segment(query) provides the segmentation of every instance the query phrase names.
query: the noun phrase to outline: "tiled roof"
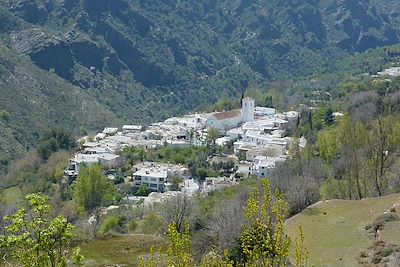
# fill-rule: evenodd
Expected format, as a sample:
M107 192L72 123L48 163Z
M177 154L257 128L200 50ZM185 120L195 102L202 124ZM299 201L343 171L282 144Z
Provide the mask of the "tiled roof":
M241 110L239 109L230 111L222 112L213 113L213 116L218 120L224 120L232 118L241 116Z

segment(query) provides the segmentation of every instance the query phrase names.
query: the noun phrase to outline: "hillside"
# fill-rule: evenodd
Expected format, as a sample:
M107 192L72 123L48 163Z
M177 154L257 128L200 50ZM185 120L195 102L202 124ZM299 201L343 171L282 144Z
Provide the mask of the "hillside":
M83 133L78 130L88 130L97 128L101 125L107 123L111 124L120 122L117 117L85 92L63 80L53 73L49 73L36 67L28 60L16 55L6 47L0 45L0 109L9 112L9 119L0 119L0 173L3 164L22 155L27 148L33 147L38 140L41 133L48 129L59 127L66 127L75 130L78 135Z
M289 236L295 239L298 226L302 225L305 236L305 245L310 251L310 263L316 266L363 266L358 264L359 260L366 260L361 257L362 251L366 251L365 256L369 253L368 247L374 244L374 237L367 232L366 226L373 223L377 218L394 205L398 205L400 200L400 196L396 194L378 198L370 198L359 201L343 200L331 200L318 203L308 208L301 213L289 219L286 223ZM397 229L399 225L399 221L386 223L383 227L380 240L384 241L390 244L400 244L399 242ZM395 211L399 212L398 207Z
M400 6L393 0L336 1L332 0L280 1L240 0L190 1L162 0L145 1L139 0L24 0L20 1L0 0L0 41L5 71L0 75L0 82L5 83L12 73L17 74L15 84L0 89L8 91L0 97L0 108L10 112L13 118L6 123L1 122L0 130L9 141L0 144L2 150L15 149L18 153L11 152L14 158L29 146L34 145L39 133L46 127L65 126L76 129L82 126L88 129L117 121L145 123L165 118L171 115L180 114L214 102L222 97L227 98L237 96L250 87L267 88L270 81L291 79L310 74L323 66L331 67L338 60L368 49L398 43L400 38ZM39 94L27 80L7 66L8 60L16 68L22 68L43 87ZM41 110L30 110L30 103L26 108L19 104L11 105L12 101L21 101L25 96L29 99L40 99ZM79 112L79 116L71 116L71 112L88 100L93 112ZM37 116L34 122L24 122L23 112ZM61 91L65 94L65 99L61 98ZM56 81L57 87L51 84ZM104 113L107 119L102 119Z

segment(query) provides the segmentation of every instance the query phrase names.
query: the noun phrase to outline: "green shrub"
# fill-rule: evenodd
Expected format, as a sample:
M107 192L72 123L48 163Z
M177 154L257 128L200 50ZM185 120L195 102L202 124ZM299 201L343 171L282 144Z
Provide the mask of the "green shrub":
M400 219L399 215L393 212L387 212L382 215L378 217L378 219L382 219L386 222L399 221Z
M147 196L149 195L151 191L149 187L143 184L141 184L136 193L136 196Z
M129 223L128 228L131 232L134 232L136 229L138 225L136 221L134 220L133 220Z
M135 232L138 232L144 234L153 234L162 233L166 231L165 227L166 225L164 220L160 217L154 213L150 213L142 220L138 226L138 230Z
M112 230L116 231L117 232L121 232L122 228L123 225L125 221L125 217L117 215L112 215L108 217L102 222L100 229L101 234L106 234Z
M5 110L1 110L0 113L0 119L2 119L6 121L9 121L10 117L10 113Z
M398 246L394 244L383 244L381 245L376 247L374 255L377 255L381 257L382 258L389 256L395 252L399 250Z

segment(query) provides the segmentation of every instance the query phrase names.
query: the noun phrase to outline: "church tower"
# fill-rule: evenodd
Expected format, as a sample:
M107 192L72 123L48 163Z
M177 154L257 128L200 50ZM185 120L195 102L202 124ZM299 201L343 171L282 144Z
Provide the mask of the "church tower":
M242 118L243 122L249 122L254 120L255 103L254 99L247 97L243 99L242 100Z

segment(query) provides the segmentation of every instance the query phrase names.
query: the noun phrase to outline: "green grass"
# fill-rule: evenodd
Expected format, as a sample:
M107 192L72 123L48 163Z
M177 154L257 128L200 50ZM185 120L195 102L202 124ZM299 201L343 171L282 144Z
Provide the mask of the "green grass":
M132 235L119 235L109 236L86 243L81 244L82 253L85 258L85 266L92 267L101 267L110 265L133 266L137 266L139 256L145 256L149 254L152 246L157 250L160 248L165 251L167 247L167 237L151 235L134 234Z
M286 223L287 234L294 240L298 232L299 225L303 226L305 237L305 245L310 251L310 263L316 266L358 266L357 258L362 250L369 246L371 243L364 228L368 223L372 223L376 217L380 215L394 204L400 202L400 195L396 194L378 198L371 198L358 201L336 200L321 202L315 205L311 208L289 219ZM387 232L392 228L393 233L397 233L398 228L389 226ZM393 241L400 241L398 237Z

